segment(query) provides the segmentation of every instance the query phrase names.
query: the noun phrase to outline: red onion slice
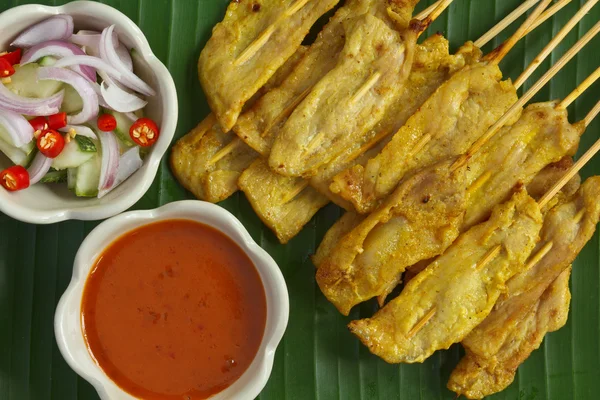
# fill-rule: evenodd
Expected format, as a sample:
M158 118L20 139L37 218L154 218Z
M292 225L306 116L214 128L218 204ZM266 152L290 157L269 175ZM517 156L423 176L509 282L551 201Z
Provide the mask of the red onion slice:
M69 58L75 56L86 56L85 52L77 46L68 42L54 40L50 41L44 42L32 47L24 53L21 61L21 65L25 65L38 60L46 56L51 56L57 58ZM74 70L91 81L96 82L96 71L85 63L81 66L74 64L70 64L74 66Z
M122 44L120 42L116 49L116 52L122 62L129 71L133 72L133 63L130 51Z
M131 71L127 67L119 57L115 49L115 44L113 39L114 25L112 25L103 31L99 47L100 57L113 66L123 75L119 82L128 87L136 91L149 96L154 96L156 93L150 86L138 77Z
M102 96L101 89L100 85L96 83L93 86L98 98L99 105L104 108L111 110L113 109L106 103L106 102Z
M0 125L2 125L9 136L10 144L16 147L21 147L33 140L34 134L33 127L29 123L22 115L12 111L0 109Z
M139 147L135 146L127 151L120 157L119 164L115 180L113 184L110 188L106 189L99 189L98 199L103 197L118 186L132 175L144 165L139 153Z
M64 127L59 129L59 131L64 132L68 132L72 129L75 130L75 131L77 135L86 137L94 140L98 140L97 136L92 129L86 126L82 125L67 125Z
M112 189L116 179L119 166L119 145L114 133L112 132L105 132L98 130L97 134L100 141L102 153L101 168L100 180L98 189L100 191Z
M52 164L52 159L45 156L40 152L38 152L29 168L27 170L29 174L30 180L30 185L38 183L48 172Z
M28 48L49 40L63 40L68 39L72 36L74 27L73 19L70 15L64 14L59 14L32 26L20 34L11 44L11 46L22 48Z
M43 80L57 80L71 85L79 94L83 101L83 108L81 112L75 115L67 117L69 124L75 125L84 123L96 117L99 111L99 106L98 97L95 91L92 83L78 74L70 70L56 67L43 67L38 70L38 79Z
M120 88L116 85L109 85L105 82L102 82L101 87L101 93L103 98L110 107L114 110L124 113L136 111L143 108L147 105L148 102Z
M64 97L64 90L48 98L42 99L27 98L17 95L0 83L0 109L9 110L20 114L32 116L48 116L58 113ZM75 73L75 75L80 76Z
M108 64L100 58L86 55L84 53L81 55L74 55L60 59L52 66L57 68L74 66L91 67L96 70L103 71L115 77L115 79L119 79L121 75L117 70ZM94 72L94 77L93 82L96 82L96 75Z

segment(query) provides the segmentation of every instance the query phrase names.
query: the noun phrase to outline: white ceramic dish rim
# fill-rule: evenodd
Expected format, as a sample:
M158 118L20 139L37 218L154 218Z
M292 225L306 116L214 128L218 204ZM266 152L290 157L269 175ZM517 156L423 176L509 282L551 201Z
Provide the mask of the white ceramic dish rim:
M29 16L33 20L39 20L40 15L50 16L62 13L71 14L86 14L92 19L98 19L98 16L115 23L118 30L122 30L134 44L135 48L155 75L162 108L161 136L145 159L143 167L134 174L143 174L141 182L131 190L122 191L118 197L102 203L79 208L62 208L51 210L39 210L24 206L11 198L12 194L0 188L0 211L14 218L24 222L38 224L49 224L72 219L81 220L99 220L119 214L134 205L147 192L156 176L162 158L165 154L174 136L177 124L178 114L178 100L174 82L167 68L153 53L145 36L136 24L124 14L114 8L104 4L90 1L76 1L60 6L45 6L37 4L23 5L15 7L0 13L0 24L5 32L10 30L11 21Z
M262 390L266 384L271 373L276 349L282 338L288 323L289 313L289 299L285 280L279 268L271 256L254 241L239 220L226 210L213 204L199 201L186 200L168 204L158 209L128 212L112 218L100 224L87 236L76 254L72 280L59 301L55 316L55 333L59 349L67 362L73 370L93 385L102 399L135 399L112 382L94 362L85 345L80 321L81 301L85 282L95 262L105 248L118 237L137 227L162 220L173 219L189 219L209 225L226 234L242 248L254 263L262 280L267 300L267 319L265 331L261 345L255 358L243 375L230 387L211 398L215 400L230 399L254 399Z

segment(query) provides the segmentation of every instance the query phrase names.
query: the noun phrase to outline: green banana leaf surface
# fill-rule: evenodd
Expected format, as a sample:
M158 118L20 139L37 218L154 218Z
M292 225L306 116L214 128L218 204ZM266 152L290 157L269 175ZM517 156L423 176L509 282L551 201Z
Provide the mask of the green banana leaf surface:
M239 218L257 242L272 255L283 271L290 294L290 321L284 338L278 349L271 378L259 398L264 400L307 399L454 399L455 395L446 389L447 378L463 353L459 345L437 353L423 364L389 365L371 354L345 328L350 319L371 316L377 308L373 301L356 307L348 318L341 316L319 291L314 278L315 270L309 258L326 231L341 214L340 208L330 205L321 210L297 237L285 246L262 224L242 194L238 193L221 204ZM61 356L54 339L53 320L56 304L70 281L75 253L85 237L98 223L71 221L45 226L25 224L0 214L0 400L50 399L55 400L98 399L95 389L70 369ZM573 295L568 323L563 329L547 336L542 345L519 369L514 384L493 399L571 399L586 400L600 397L600 245L596 234L574 264L571 285ZM183 136L210 112L196 75L197 58L214 25L222 19L229 0L107 0L102 1L120 10L141 27L155 53L167 66L176 83L179 100L179 122L175 138ZM453 50L468 40L475 40L519 5L523 0L456 0L423 36L440 31L449 39ZM573 0L565 8L519 43L501 63L504 75L514 79L581 6L585 0ZM600 39L596 38L533 99L539 101L563 97L600 65ZM194 198L173 179L166 156L153 184L134 209L149 209L174 201ZM580 37L600 19L600 6L596 6L566 38L524 86L525 90ZM600 85L595 85L569 107L571 122L582 118L600 98ZM0 12L27 2L61 6L65 0L0 0ZM583 136L580 154L600 136L600 121L595 121ZM522 18L483 48L488 52L515 30ZM600 172L600 157L588 164L581 174L585 177ZM424 0L418 6L419 11L434 2ZM0 26L1 35L13 35Z

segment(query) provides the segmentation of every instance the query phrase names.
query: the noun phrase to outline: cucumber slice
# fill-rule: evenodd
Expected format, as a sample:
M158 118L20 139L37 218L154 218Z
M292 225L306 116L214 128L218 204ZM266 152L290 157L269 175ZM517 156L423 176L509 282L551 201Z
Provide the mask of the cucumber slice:
M83 101L81 97L77 91L70 85L65 84L63 87L65 91L62 105L61 106L61 111L69 114L73 114L77 113L83 109Z
M78 135L74 138L77 143L81 152L97 152L97 150L96 146L93 141L93 140L87 137L79 135Z
M51 96L63 89L63 83L59 81L49 80L38 80L37 77L38 70L40 67L37 63L32 63L24 66L15 65L15 72L11 77L11 82L6 84L5 86L14 93L24 97L33 98L46 98Z
M32 141L20 147L19 150L21 150L27 155L31 154L31 153L36 147L35 139L32 140ZM13 146L12 141L5 129L1 124L0 126L0 139L4 141L8 145Z
M26 167L29 165L35 153L34 151L27 152L20 148L13 146L4 140L0 138L0 152L4 153L8 157L12 163Z
M135 143L130 138L129 131L134 122L130 120L127 116L121 113L114 111L108 111L108 113L114 116L118 125L114 131L117 137L124 146L128 148L135 146Z
M67 181L68 189L73 191L75 188L76 181L77 175L77 168L70 168L68 169L67 170Z
M96 153L90 152L81 151L79 146L76 140L72 140L66 144L63 150L60 155L56 157L53 161L52 166L55 170L61 170L69 168L76 168L89 161Z
M50 56L46 56L37 61L40 66L51 66L55 64L57 60L56 58Z
M50 171L39 181L42 183L63 183L67 181L67 173L66 169L61 171Z
M100 151L96 153L88 153L93 155L92 159L79 167L77 171L74 190L76 195L80 197L94 197L98 195L98 188L100 180L101 166L101 158Z

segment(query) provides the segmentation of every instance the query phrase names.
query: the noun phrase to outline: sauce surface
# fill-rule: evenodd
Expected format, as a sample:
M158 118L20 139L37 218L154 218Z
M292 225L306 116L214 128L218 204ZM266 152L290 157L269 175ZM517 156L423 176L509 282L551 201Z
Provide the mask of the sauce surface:
M262 340L266 322L266 299L261 279L253 263L236 243L220 232L208 226L189 220L167 220L143 226L122 236L108 247L97 261L85 285L82 303L82 325L89 350L99 365L114 382L133 396L146 399L170 399L189 400L204 399L225 389L238 379L253 361Z

